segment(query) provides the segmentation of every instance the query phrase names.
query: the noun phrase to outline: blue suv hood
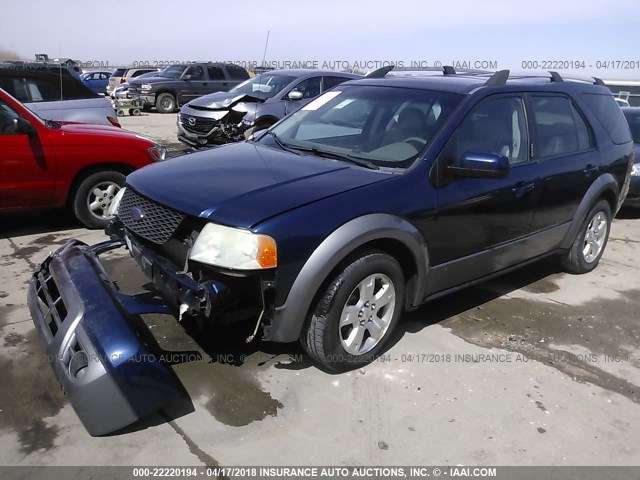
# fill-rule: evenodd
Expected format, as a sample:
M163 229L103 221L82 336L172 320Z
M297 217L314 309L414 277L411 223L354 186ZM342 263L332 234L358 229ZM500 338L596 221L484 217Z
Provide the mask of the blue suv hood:
M246 228L250 228L265 219L294 208L356 188L391 178L391 174L348 165L339 161L307 155L300 155L247 142L242 142L188 155L149 166L130 174L127 178L127 184L141 194L160 203L190 215L209 219L217 223Z

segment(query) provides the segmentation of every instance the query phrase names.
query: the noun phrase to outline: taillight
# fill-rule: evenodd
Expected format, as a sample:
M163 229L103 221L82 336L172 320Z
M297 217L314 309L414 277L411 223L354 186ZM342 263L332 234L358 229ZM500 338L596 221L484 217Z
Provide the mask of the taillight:
M108 116L107 118L110 123L114 126L116 127L120 127L121 129L121 126L117 118Z
M126 79L125 77L121 77L120 79L120 83L126 83Z

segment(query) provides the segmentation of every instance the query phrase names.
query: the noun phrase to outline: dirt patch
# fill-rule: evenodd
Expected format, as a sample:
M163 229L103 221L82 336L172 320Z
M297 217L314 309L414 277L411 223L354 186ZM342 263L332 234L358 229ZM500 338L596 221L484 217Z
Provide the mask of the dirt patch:
M540 300L504 297L504 279L497 287L492 281L426 305L410 316L410 325L421 317L421 324L438 322L453 333L468 342L488 349L496 348L518 353L527 358L537 360L555 368L579 382L588 382L624 396L640 404L640 386L630 383L627 378L616 377L604 368L603 362L626 361L640 368L640 318L637 313L637 300L640 290L620 291L621 297L614 299L597 298L577 306L573 306Z
M39 237L32 241L31 244L43 246L57 245L61 245L67 242L69 238L68 234L47 234Z
M26 341L26 338L22 335L18 334L14 332L10 332L12 333L7 334L4 339L4 346L7 347L14 347Z
M36 331L32 330L24 339L16 345L9 359L0 360L0 382L3 392L0 398L0 428L16 432L23 453L27 454L50 449L55 446L55 440L59 432L58 426L46 424L45 419L56 415L66 403L66 401L59 384L46 360L44 351Z

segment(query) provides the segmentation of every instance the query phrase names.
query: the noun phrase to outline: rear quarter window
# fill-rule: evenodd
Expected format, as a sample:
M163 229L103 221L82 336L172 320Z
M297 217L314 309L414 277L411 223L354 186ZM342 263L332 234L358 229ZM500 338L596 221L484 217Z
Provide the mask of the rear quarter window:
M624 144L632 141L630 130L626 120L620 108L615 101L613 95L593 94L583 93L582 98L589 108L595 115L614 143L619 144Z

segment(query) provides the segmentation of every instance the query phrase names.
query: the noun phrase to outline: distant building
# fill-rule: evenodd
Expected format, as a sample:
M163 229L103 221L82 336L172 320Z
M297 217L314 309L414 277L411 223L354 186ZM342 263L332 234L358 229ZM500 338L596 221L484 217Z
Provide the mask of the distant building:
M53 63L60 64L67 67L76 67L80 66L80 61L65 57L57 58L50 59L48 54L42 53L36 53L35 56L35 61L38 62L49 63Z

